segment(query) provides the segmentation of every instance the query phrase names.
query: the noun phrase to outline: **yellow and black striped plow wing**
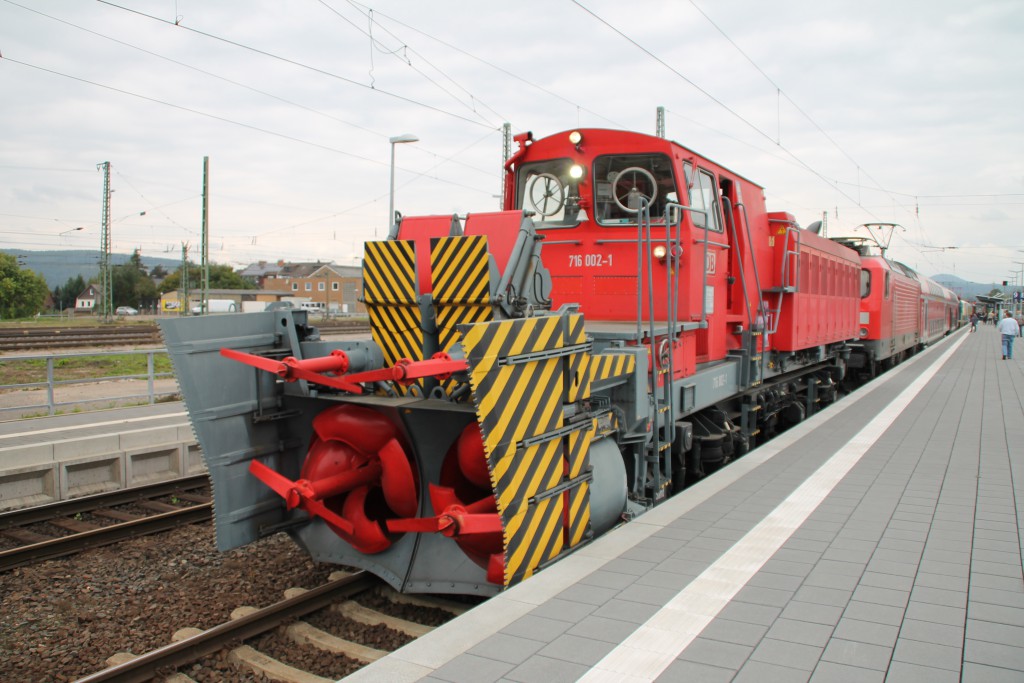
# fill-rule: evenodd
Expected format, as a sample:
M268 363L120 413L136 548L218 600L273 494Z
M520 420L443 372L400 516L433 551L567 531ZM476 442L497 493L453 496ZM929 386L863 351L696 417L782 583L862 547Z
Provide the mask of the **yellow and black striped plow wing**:
M470 366L470 377L477 414L482 431L492 483L504 529L505 557L505 586L513 586L559 556L563 551L589 538L589 472L587 454L595 423L590 418L567 426L561 406L567 397L566 366L572 356L585 351L586 345L566 344L577 338L569 334L569 315L502 321L461 326L462 344Z
M589 396L589 384L590 380L589 369L591 354L585 350L580 351L569 355L564 366L566 395L566 403L572 403ZM583 316L578 314L569 314L564 316L567 330L566 344L578 348L583 348L586 343L586 339Z
M589 451L591 442L595 434L597 423L595 418L587 420L586 429L572 432L567 436L566 451L568 469L567 475L570 482L578 482L578 485L569 487L566 491L567 514L566 518L567 530L567 545L571 548L589 539L591 535L590 526L590 480L587 476L590 470Z
M486 236L477 235L431 239L431 263L433 303L435 307L440 350L447 353L458 340L458 325L485 322L493 320L493 310L491 304L491 284L489 260Z
M391 366L401 359L423 360L424 354L424 337L416 287L416 274L414 245L412 241L390 240L365 243L363 270L363 298L369 315L373 340L381 348L386 364ZM396 390L400 393L407 391L406 387L396 386Z
M494 316L491 301L491 278L486 235L435 238L431 240L431 262L432 294L438 338L438 350L448 353L459 340L458 326L491 321ZM446 394L450 394L456 385L454 379L441 383Z

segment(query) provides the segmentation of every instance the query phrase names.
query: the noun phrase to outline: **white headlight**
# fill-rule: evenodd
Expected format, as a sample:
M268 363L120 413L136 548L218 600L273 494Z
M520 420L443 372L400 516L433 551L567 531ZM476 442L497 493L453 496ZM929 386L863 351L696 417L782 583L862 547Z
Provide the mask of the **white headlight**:
M574 145L578 145L582 140L582 134L578 131L574 131L569 134L569 141Z
M580 179L583 175L584 171L582 166L578 164L575 164L570 167L569 173L570 177L574 179Z

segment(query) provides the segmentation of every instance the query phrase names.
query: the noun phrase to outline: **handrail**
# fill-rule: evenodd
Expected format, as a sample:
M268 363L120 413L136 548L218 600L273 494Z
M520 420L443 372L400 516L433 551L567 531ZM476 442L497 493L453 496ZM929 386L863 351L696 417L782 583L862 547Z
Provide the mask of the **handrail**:
M758 266L758 260L752 257L753 268L755 283L758 293L758 315L762 318L763 324L766 328L767 324L764 320L767 314L766 305L761 298L763 291L760 282ZM740 201L733 205L740 210L743 217L744 226L747 237L747 242L752 255L753 255L753 243L750 226L745 204Z
M83 353L60 353L6 356L0 356L0 363L46 360L46 382L36 382L13 384L0 384L0 391L46 388L47 402L9 407L0 407L0 413L18 411L23 412L35 409L47 409L49 415L55 415L58 408L102 401L146 398L149 404L154 404L158 398L176 395L179 391L159 392L155 391L155 379L174 378L174 372L155 372L155 355L160 354L167 355L166 349L159 349L112 351L102 351ZM62 380L54 379L55 361L74 358L88 358L126 355L147 355L147 371L143 374L112 375ZM55 388L80 384L111 382L130 379L147 379L147 393L119 395L100 399L92 398L57 402L55 398Z
M746 276L743 255L738 251L739 244L738 235L733 214L733 206L728 197L723 196L722 201L728 210L724 212L729 228L731 232L734 245L737 247L738 258L737 260L745 305L748 329L753 329L753 319L751 313L750 298L746 280ZM760 288L758 284L758 300L760 303ZM751 246L748 241L748 252Z

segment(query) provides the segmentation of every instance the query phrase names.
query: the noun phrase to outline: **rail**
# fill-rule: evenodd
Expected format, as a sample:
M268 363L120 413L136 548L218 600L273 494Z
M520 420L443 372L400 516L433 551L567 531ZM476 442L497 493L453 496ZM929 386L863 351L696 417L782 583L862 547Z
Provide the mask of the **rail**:
M325 607L339 600L368 590L380 581L366 572L360 572L329 583L195 635L80 679L77 683L134 683L152 680L157 673L186 665L223 648L230 643L254 637L278 627L283 622L301 617Z
M81 384L91 384L142 379L147 381L147 392L115 396L117 400L146 399L149 404L154 404L157 399L176 395L179 391L157 391L154 383L158 379L175 377L173 372L155 372L155 356L160 355L167 355L166 349L160 349L93 352L85 353L66 353L8 356L0 356L0 365L17 362L46 361L46 381L11 384L0 384L0 392L46 389L46 402L25 404L16 406L0 407L0 416L5 412L18 411L23 412L38 409L46 409L49 415L54 415L61 408L96 402L96 397L67 401L56 401L55 392L59 387ZM147 369L145 373L85 377L63 380L55 379L55 369L57 362L68 359L119 356L142 355L147 358Z
M55 518L72 516L94 510L100 507L112 507L136 502L141 500L179 493L183 491L209 485L209 476L204 474L182 478L82 497L0 513L0 531L8 529L46 521Z
M0 353L21 353L37 351L64 351L76 348L87 348L117 346L128 346L150 344L158 346L162 343L159 330L155 325L116 325L108 327L80 327L38 326L0 327Z

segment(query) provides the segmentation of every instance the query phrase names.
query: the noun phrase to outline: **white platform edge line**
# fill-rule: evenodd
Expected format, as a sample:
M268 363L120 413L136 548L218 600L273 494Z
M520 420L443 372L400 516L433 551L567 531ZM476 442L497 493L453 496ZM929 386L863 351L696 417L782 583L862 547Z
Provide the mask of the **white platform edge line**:
M895 398L870 422L757 525L649 619L593 667L580 681L594 681L643 683L654 681L675 660L790 537L896 419L949 359L966 338L962 337Z
M178 412L132 418L125 418L117 420L59 427L0 435L0 441L10 439L21 438L38 435L65 431L77 428L91 428L118 425L123 425L136 422L188 416L186 411Z

